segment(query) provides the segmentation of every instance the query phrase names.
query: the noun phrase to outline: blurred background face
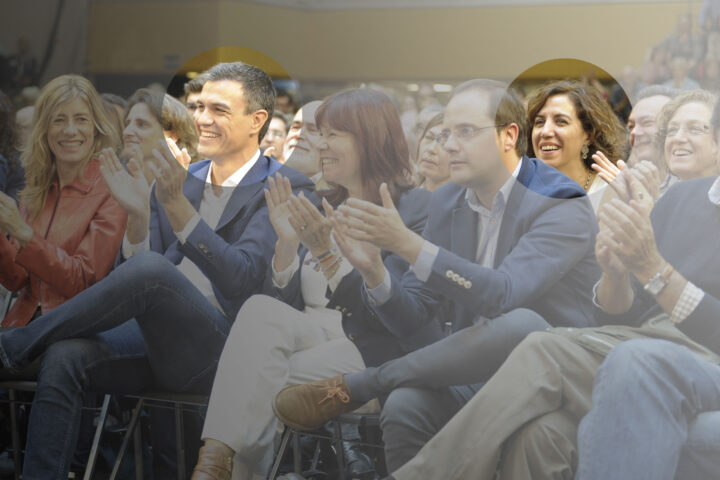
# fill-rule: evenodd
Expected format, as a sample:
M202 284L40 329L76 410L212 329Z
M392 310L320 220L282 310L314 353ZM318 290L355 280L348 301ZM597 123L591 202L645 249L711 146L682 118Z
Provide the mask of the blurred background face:
M32 126L34 110L34 106L29 106L18 110L16 113L16 122L18 129L18 140L20 145L24 145L29 137L32 130Z
M711 132L710 122L712 113L711 107L705 103L691 102L683 105L678 109L668 122L664 145L665 160L670 171L682 180L684 180L717 174L717 156L718 150L716 142Z
M435 182L440 182L449 179L450 172L446 154L443 149L436 140L443 130L443 125L441 124L429 129L419 141L419 148L417 164L418 174L426 178L426 182L429 179Z
M573 103L567 95L562 94L549 97L534 119L532 127L532 143L537 158L547 164L556 168L561 171L565 171L572 167L574 163L582 162L581 152L582 146L588 142L588 137L582 126Z
M143 103L136 103L130 110L127 116L123 133L123 149L120 155L126 159L134 158L142 163L144 163L153 157L152 150L159 147L158 141L163 137L163 130L161 125L158 121L152 114L147 104Z
M59 104L51 115L46 138L50 149L54 157L55 162L59 165L79 164L89 158L93 148L95 133L94 118L88 105L82 98L74 98Z
M630 145L632 149L630 158L629 160L630 164L645 160L651 161L656 164L661 163L662 159L662 154L656 146L655 140L658 130L656 123L657 117L662 108L671 98L661 95L657 95L639 100L632 110L628 120L628 128L630 132Z
M313 176L320 172L320 163L318 155L317 148L320 138L319 130L315 122L315 113L317 109L322 102L318 101L308 103L304 106L295 114L286 138L283 150L286 165L299 171L309 177Z
M187 109L189 113L193 118L195 120L198 113L198 99L202 93L198 92L196 93L190 93L187 95L185 104Z
M264 150L270 147L274 147L273 155L280 161L283 162L284 160L283 154L286 137L286 125L284 121L274 116L271 120L267 133L260 144L260 148Z

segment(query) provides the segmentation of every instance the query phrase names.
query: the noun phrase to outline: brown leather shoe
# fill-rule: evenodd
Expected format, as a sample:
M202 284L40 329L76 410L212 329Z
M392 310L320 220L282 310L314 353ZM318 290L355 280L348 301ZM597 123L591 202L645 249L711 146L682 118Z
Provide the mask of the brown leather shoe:
M193 471L191 480L231 480L233 464L233 457L228 455L219 448L212 445L206 445L200 448L198 458L198 462Z
M339 375L328 379L300 385L286 387L278 393L273 402L273 410L280 421L294 429L301 430L312 430L318 428L333 417L352 411L363 405L351 402L349 390L343 376Z

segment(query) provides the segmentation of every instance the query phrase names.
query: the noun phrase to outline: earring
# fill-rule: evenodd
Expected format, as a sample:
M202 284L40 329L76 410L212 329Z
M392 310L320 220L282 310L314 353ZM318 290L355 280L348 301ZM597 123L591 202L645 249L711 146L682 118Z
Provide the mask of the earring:
M584 144L581 149L581 155L583 160L587 159L587 158L589 152L589 148L587 144Z

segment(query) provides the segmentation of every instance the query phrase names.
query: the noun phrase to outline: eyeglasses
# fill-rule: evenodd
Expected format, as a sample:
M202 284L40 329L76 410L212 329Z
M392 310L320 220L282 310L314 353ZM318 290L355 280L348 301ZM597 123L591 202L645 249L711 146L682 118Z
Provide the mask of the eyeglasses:
M695 124L691 125L673 126L666 128L662 133L665 138L671 138L677 136L682 129L688 135L693 137L697 137L711 133L710 132L710 127L706 125Z
M499 124L497 125L492 125L481 127L477 127L470 125L463 125L455 127L451 130L447 129L442 131L436 140L440 145L444 146L447 142L451 134L461 141L468 141L475 137L483 130L494 128L500 128L508 125L506 124Z

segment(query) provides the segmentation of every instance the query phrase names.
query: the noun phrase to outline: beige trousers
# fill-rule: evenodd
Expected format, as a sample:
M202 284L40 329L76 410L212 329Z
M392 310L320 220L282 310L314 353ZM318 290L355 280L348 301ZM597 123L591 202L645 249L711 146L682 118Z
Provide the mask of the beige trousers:
M564 409L560 409L542 416L525 425L508 440L503 448L503 452L499 466L499 480L573 480L576 472L578 463L577 440L578 423L571 414Z
M285 385L303 383L365 369L361 355L353 343L345 337L337 312L323 309L304 313L268 296L256 295L245 302L234 323L221 356L208 408L202 436L221 441L235 450L233 479L265 478L272 460L277 421L271 406L274 397Z
M417 455L392 475L397 480L447 480L456 479L490 480L502 469L507 471L501 478L543 478L555 468L557 475L550 478L567 478L563 455L574 452L565 443L568 437L568 424L576 426L590 408L594 375L605 356L590 351L560 335L541 332L531 334L516 348L497 372L486 384ZM554 446L542 446L551 449L549 464L534 465L530 462L522 465L523 458L527 458L527 442L535 435L554 435L553 430L559 435Z

